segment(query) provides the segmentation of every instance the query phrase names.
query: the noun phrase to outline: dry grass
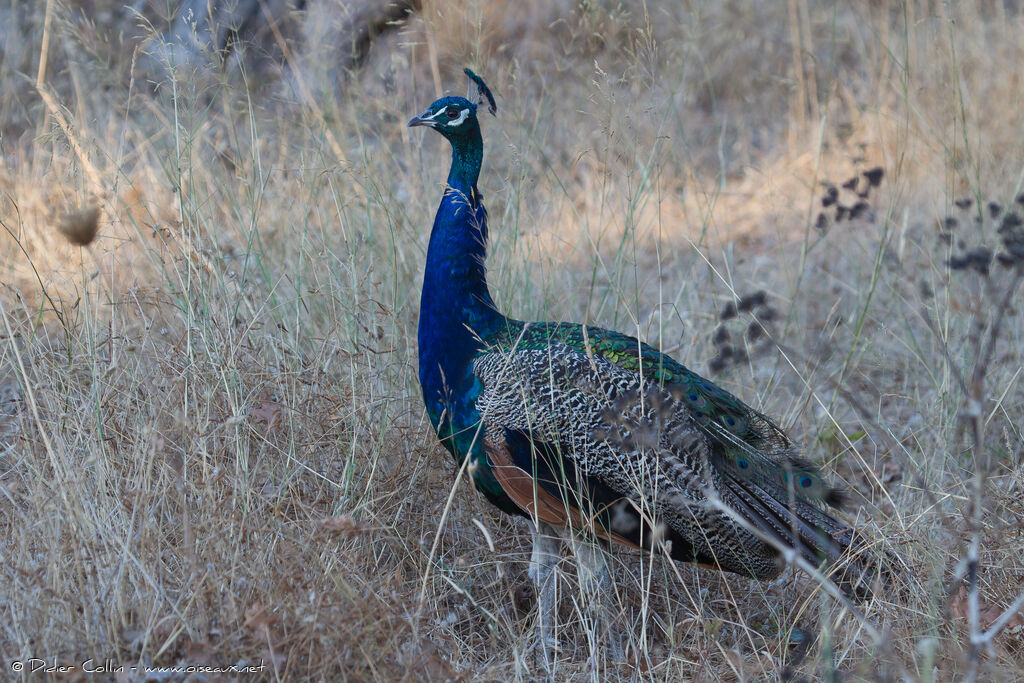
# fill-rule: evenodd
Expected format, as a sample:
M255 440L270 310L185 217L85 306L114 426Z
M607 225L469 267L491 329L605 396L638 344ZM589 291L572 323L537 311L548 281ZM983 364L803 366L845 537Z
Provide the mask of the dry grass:
M983 239L970 220L990 198L1010 207L1024 179L1024 18L995 4L694 2L669 11L636 3L473 3L463 11L438 2L377 43L361 71L342 83L322 79L312 63L302 77L249 83L238 59L218 70L145 58L146 32L118 44L115 3L54 3L41 89L35 88L45 24L42 6L0 10L24 30L4 29L0 79L0 265L5 275L0 297L0 527L0 651L5 659L208 665L261 664L263 679L375 680L530 679L535 676L526 526L500 516L461 482L442 527L455 470L432 436L418 397L414 332L427 234L448 160L443 140L401 127L443 89L462 92L461 65L472 64L499 93L499 117L484 122L488 153L482 180L492 222L491 278L499 305L518 318L586 321L636 333L706 374L719 310L736 295L764 288L780 314L773 333L787 351L751 345L752 359L714 378L782 422L810 455L857 492L849 515L914 568L901 588L862 607L884 642L800 573L768 586L618 550L614 555L620 605L640 667L606 661L606 650L586 641L571 562L566 566L559 677L725 680L819 678L951 680L967 671L966 606L953 581L969 540L968 498L974 462L957 430L962 397L943 352L964 364L972 324L993 315L970 273L951 271L935 223L959 214L969 247ZM986 447L996 463L987 482L980 573L983 619L991 620L1022 590L1022 319L1014 307L988 374ZM814 230L824 180L838 181L878 164L888 171L875 218ZM981 678L1018 679L1024 645L1018 620L983 652ZM97 220L99 233L86 247L68 245L65 234ZM976 200L968 212L952 206L964 194ZM736 339L750 318L729 323ZM920 311L934 315L937 338Z

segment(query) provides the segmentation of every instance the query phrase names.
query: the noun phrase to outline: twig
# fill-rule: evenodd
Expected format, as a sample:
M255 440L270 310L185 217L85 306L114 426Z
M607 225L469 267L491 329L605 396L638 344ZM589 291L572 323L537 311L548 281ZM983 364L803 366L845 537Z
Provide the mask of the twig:
M965 682L972 683L977 679L982 652L998 631L982 632L980 625L980 607L978 578L985 489L992 463L991 453L985 448L984 437L985 421L983 411L985 396L985 379L1010 301L1024 278L1024 264L1018 264L1011 280L995 308L995 314L986 334L977 334L972 330L969 341L975 362L966 394L966 405L960 412L961 418L968 424L975 467L973 476L968 521L970 532L966 561L969 641L967 673L964 678ZM1015 602L1014 613L1024 602L1024 595ZM1009 621L1008 610L999 619ZM965 384L965 378L960 377L961 385ZM950 369L957 373L956 367Z
M104 192L100 174L88 158L83 148L74 134L56 99L45 84L45 76L48 59L48 49L49 45L53 11L53 0L47 0L41 44L39 65L35 87L50 115L56 121L78 158L97 198L102 197Z
M36 83L37 87L44 82L48 59L48 52L53 12L53 0L47 0L45 9L43 30L41 40L39 66L38 66Z
M986 372L994 350L996 342L1012 298L1024 277L1024 264L1018 264L1014 272L1013 279L996 307L998 314L994 321L984 348L979 357L979 361L975 368L975 374L980 370L982 376Z
M728 516L741 527L776 550L788 565L798 567L811 577L821 588L852 614L874 641L875 646L887 652L891 652L890 643L886 632L880 629L827 577L816 567L799 554L796 549L786 544L779 539L765 532L744 518L740 514L724 503L714 490L709 488L704 491L709 504ZM915 679L902 665L898 665L902 676L907 680Z
M939 344L943 351L948 367L960 386L965 395L969 394L969 390L965 380L965 376L962 370L952 357L949 347L946 341L940 333L935 323L931 318L926 308L922 305L920 312L921 317Z
M987 646L994 638L1024 606L1024 592L1021 592L1014 601L992 624L987 631L980 635L979 640L979 645Z

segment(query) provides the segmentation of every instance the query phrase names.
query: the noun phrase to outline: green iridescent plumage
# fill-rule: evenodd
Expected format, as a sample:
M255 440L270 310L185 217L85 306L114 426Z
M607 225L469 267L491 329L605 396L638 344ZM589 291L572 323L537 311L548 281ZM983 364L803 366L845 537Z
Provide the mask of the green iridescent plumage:
M660 351L629 336L602 328L569 323L524 323L510 320L508 325L485 341L500 351L542 349L553 343L564 344L582 354L602 358L621 368L636 373L669 390L691 409L694 421L718 447L714 450L716 466L730 469L738 479L759 480L781 488L797 499L816 505L840 506L844 498L841 489L828 485L814 465L794 454L793 444L774 422L710 381L698 375Z

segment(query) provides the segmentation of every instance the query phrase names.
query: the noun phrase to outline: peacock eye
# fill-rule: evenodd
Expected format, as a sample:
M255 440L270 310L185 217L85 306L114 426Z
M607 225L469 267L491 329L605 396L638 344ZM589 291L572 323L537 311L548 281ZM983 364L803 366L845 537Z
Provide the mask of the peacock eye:
M451 119L456 119L459 115L459 110L455 108L448 108L446 112L447 117Z

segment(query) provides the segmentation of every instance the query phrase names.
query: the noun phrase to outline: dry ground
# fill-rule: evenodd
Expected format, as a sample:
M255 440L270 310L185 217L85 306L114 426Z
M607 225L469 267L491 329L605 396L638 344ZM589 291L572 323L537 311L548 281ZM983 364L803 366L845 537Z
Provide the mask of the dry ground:
M466 10L437 1L376 42L359 71L335 81L315 50L282 49L284 68L255 75L234 55L219 68L154 50L145 22L124 18L114 2L54 2L48 27L42 2L7 5L0 63L0 390L0 652L5 664L32 656L75 666L90 657L122 664L265 664L260 678L274 680L527 680L535 677L526 526L499 515L468 488L431 434L417 395L415 330L425 245L448 163L444 140L403 125L441 92L464 92L463 65L475 67L499 94L499 117L483 121L487 153L481 185L491 214L491 288L504 311L521 318L582 320L635 333L710 375L720 311L739 295L768 291L775 345L746 338L749 314L725 323L733 345L747 356L711 376L782 423L810 456L855 493L846 515L912 568L896 587L851 613L800 572L767 586L624 551L614 553L621 621L630 633L630 664L611 662L581 627L571 561L565 566L558 678L694 680L949 680L970 675L968 597L958 586L973 529L980 546L978 623L988 627L1024 588L1022 318L1011 300L984 384L982 454L958 429L965 398L952 368L973 363L972 332L992 323L997 311L976 274L947 267L965 247L999 244L990 200L1010 211L1024 180L1024 19L1013 3L693 1L667 10L638 2L470 2ZM880 165L887 175L867 214L815 228L825 186ZM980 653L981 680L1024 678L1024 620L1015 617ZM972 476L987 462L982 509L971 515ZM937 228L948 214L959 220L947 244ZM994 267L991 282L1001 292L1011 275ZM332 3L310 3L329 23Z

